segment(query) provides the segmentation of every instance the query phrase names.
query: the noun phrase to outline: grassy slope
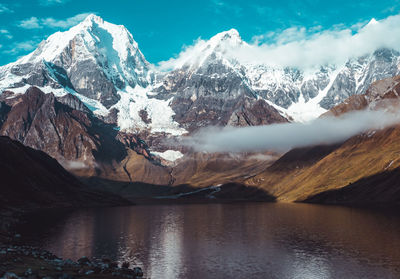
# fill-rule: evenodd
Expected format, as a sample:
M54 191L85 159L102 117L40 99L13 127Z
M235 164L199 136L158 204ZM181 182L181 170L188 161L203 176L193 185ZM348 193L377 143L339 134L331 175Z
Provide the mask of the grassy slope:
M362 135L351 138L340 146L322 158L316 160L310 164L303 165L301 164L309 159L306 157L293 158L291 165L299 165L286 170L283 166L277 167L275 164L262 173L246 181L247 185L259 186L278 198L281 201L301 201L322 192L343 187L355 182L363 178L371 176L387 170L392 170L400 166L400 126L381 131L377 131L374 135ZM291 156L289 152L286 156Z

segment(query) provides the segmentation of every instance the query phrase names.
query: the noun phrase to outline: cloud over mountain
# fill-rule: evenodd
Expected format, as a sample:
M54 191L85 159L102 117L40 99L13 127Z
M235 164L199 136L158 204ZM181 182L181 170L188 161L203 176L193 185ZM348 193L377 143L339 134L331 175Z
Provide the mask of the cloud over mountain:
M273 33L254 37L252 43L244 43L233 47L229 47L224 50L226 56L237 60L242 63L248 63L257 64L261 63L268 64L272 66L289 67L294 67L305 70L327 64L340 64L344 63L349 59L361 56L372 52L380 48L387 48L400 50L400 15L394 15L378 21L373 19L367 24L360 23L347 28L335 27L331 29L321 31L319 27L312 28L308 30L303 27L293 27L285 30L279 34ZM178 68L183 62L200 53L206 43L204 39L199 39L191 46L186 46L177 57L159 63L160 69Z
M81 13L74 16L64 19L55 19L51 17L43 18L32 17L24 20L21 20L18 25L20 27L26 29L41 29L46 27L51 28L58 28L65 29L73 26L76 25L83 20L89 15L92 13Z

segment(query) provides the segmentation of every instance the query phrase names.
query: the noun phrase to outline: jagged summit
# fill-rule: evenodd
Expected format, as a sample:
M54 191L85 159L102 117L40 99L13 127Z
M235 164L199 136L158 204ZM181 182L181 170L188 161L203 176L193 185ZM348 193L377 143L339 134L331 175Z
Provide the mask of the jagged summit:
M94 22L99 23L103 23L104 21L101 17L95 14L92 13L88 15L82 22L83 23L91 23L89 22L93 23Z
M232 64L237 64L233 56L232 58L232 51L247 43L245 43L242 39L236 29L230 29L230 30L218 33L208 40L202 40L197 43L191 51L184 57L183 61L179 61L173 68L176 69L182 67L189 67L192 71L196 71L200 68L208 67L210 64L214 64L219 61L231 68Z
M239 34L239 32L235 29L230 29L232 30L225 31L217 34L210 39L207 43L207 47L211 52L218 53L219 58L225 58L231 60L235 60L232 52L236 50L242 46L246 44L242 39Z
M221 32L213 36L209 41L211 44L214 43L222 43L237 44L241 44L244 42L243 41L239 33L236 29L233 28L229 30Z
M91 14L87 18L77 25L64 32L57 32L50 36L44 41L43 40L35 51L19 60L18 63L36 62L42 60L49 62L53 62L53 60L62 59L58 56L62 55L66 48L70 48L72 59L86 59L92 56L100 55L104 62L114 63L113 59L120 59L119 63L126 65L130 56L136 56L137 63L134 66L142 67L147 65L148 63L138 48L138 44L133 38L132 34L122 25L117 25L106 22L101 17ZM111 65L116 69L120 65ZM64 58L60 63L66 62ZM106 53L101 53L102 49ZM116 54L120 57L115 57ZM136 71L136 68L131 69Z

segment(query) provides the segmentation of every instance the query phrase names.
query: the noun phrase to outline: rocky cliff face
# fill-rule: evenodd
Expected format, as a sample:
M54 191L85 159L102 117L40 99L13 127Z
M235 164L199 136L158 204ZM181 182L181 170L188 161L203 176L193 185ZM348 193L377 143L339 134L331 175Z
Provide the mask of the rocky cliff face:
M400 76L396 76L373 82L364 94L354 95L351 96L342 103L337 105L333 107L321 116L338 116L345 113L358 110L371 109L383 109L387 110L390 109L394 110L398 110L400 89Z
M328 110L334 106L339 104L349 97L356 94L362 94L366 93L371 84L377 81L395 76L399 74L399 63L400 53L396 51L387 49L379 49L372 54L357 59L353 59L348 62L338 74L334 82L324 98L321 102L321 106Z
M62 97L56 97L52 94L46 94L35 87L30 87L25 94L15 95L11 92L6 92L0 96L0 134L8 136L28 146L45 152L58 160L66 167L76 171L80 170L91 173L97 169L101 169L102 164L109 165L122 160L126 157L128 148L152 160L150 153L146 144L135 135L120 133L114 125L107 124L95 117L91 111L78 99L72 95L66 95Z

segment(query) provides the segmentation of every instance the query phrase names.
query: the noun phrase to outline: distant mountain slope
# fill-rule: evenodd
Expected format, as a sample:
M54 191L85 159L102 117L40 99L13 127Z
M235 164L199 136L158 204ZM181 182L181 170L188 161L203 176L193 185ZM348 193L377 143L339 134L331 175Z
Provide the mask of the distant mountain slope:
M400 125L396 125L387 129L367 132L353 137L340 144L329 146L320 146L296 149L289 151L265 171L246 181L249 185L262 187L280 200L289 201L338 202L348 203L355 202L363 203L388 202L399 202L400 195L392 196L387 193L398 193L400 189L398 184L393 182L400 166L399 156L400 152ZM353 110L368 108L372 109L377 108L398 109L399 99L398 93L400 77L396 77L377 82L371 85L366 94L355 97L351 97L343 103L331 109L329 114L336 115Z
M128 202L114 195L88 190L82 183L69 173L55 160L43 152L22 145L22 144L7 137L0 136L0 175L1 179L0 188L0 208L12 207L13 208L28 209L48 207L66 207L128 204Z

